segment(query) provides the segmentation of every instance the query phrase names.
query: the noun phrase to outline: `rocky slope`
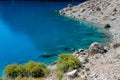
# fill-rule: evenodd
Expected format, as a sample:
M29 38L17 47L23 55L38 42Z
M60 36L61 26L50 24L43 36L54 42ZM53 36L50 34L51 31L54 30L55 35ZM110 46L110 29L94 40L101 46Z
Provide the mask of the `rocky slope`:
M89 56L87 57L86 57L80 54L81 55L77 55L77 58L81 61L86 63L84 65L83 63L83 68L82 70L77 72L77 73L79 77L72 78L72 79L68 77L64 77L63 80L120 80L120 0L87 0L87 1L80 4L76 6L73 6L69 4L67 7L59 11L61 15L67 16L73 18L77 20L81 20L96 24L100 26L101 27L103 27L109 31L112 37L112 43L108 44L110 45L104 46L104 47L97 43L93 43L88 49L84 51L85 55ZM75 56L76 54L78 52L75 52ZM87 60L88 62L84 61Z
M62 80L120 80L120 45L116 47L113 46L116 44L114 44L107 46L103 46L100 44L96 42L94 44L93 42L87 50L85 50L81 49L74 52L72 55L75 55L77 59L78 58L82 63L82 68L79 68L74 70L67 73L65 73L64 78L63 76ZM57 78L55 72L56 64L54 64L48 67L50 71L51 72L49 76L45 79L43 80L57 80Z

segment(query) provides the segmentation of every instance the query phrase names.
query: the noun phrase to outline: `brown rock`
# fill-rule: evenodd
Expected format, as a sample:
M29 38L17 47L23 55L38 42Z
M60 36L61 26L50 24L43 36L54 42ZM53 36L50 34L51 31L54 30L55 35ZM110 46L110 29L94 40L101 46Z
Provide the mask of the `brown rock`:
M88 54L91 55L97 54L100 53L102 54L106 52L104 48L104 46L103 46L97 42L95 42L91 44L88 50Z

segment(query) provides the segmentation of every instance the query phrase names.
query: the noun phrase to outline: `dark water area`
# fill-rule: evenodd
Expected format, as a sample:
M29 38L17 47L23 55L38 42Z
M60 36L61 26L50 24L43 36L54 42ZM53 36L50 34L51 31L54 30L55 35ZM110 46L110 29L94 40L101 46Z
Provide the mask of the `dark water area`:
M38 62L42 62L48 65L57 59L57 55L63 53L67 53L72 52L73 49L77 49L81 48L86 49L91 43L96 41L98 42L105 43L108 39L106 35L101 33L98 28L92 26L92 25L70 19L60 15L54 10L58 10L67 7L65 6L71 2L60 3L62 2L55 2L57 3L49 2L4 2L0 2L0 74L2 74L2 71L4 67L8 64L15 63L23 64L31 60L37 61ZM72 2L75 5L79 3Z

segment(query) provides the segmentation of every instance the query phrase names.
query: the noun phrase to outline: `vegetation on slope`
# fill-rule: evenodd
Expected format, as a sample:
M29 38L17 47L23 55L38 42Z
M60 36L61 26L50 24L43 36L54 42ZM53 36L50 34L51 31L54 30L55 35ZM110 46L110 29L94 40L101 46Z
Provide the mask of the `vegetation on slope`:
M5 67L4 72L5 75L7 75L7 77L15 78L19 76L24 77L30 77L30 76L35 78L42 77L46 76L48 72L47 68L44 64L31 61L26 64L25 65L11 64Z
M39 80L43 78L48 75L48 70L46 66L44 64L36 62L31 61L23 65L15 64L11 64L5 67L4 71L4 75L8 76L6 78L6 79L13 78L11 79L20 80L34 80L32 79L37 80ZM56 68L54 69L55 75L57 75L56 77L60 80L61 80L64 74L65 73L71 71L75 69L79 69L77 68L81 67L81 63L74 55L70 54L62 54L60 55L59 56L58 61L56 65Z
M57 67L56 68L57 76L59 79L60 80L61 80L62 76L63 78L64 73L71 71L71 70L79 68L81 66L81 62L73 55L69 54L63 54L59 55Z

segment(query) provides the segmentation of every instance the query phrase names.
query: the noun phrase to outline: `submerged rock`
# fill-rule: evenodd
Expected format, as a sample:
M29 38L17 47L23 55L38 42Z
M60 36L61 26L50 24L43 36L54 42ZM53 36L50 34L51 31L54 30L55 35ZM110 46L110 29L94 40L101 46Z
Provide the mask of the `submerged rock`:
M58 54L44 54L38 57L40 57L47 58L55 56L58 56Z

